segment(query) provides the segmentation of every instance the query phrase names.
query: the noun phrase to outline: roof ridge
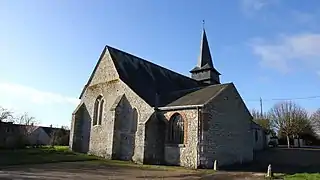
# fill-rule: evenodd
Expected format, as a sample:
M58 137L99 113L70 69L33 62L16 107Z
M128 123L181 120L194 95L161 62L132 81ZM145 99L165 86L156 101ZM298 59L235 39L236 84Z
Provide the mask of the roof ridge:
M206 104L211 101L216 97L230 85L234 83L225 83L223 84L217 84L209 86L209 87L216 86L216 85L219 86L225 86L223 88L219 90L216 94L207 100L204 104Z
M202 83L192 78L187 76L174 71L168 68L161 66L150 61L136 55L132 54L120 49L107 45L106 44L106 48L111 48L115 50L119 51L123 53L136 58L147 63L149 63L160 68L171 72L172 73L176 74L180 76L182 76L188 79L198 83L200 85L202 85Z
M209 101L217 95L221 93L221 91L222 91L232 83L227 83L223 84L216 84L207 86L196 90L185 94L180 97L172 102L164 106L167 107L179 106L200 105L204 105L208 103L208 98L209 100Z
M203 87L199 86L199 87L190 88L186 89L183 89L175 91L170 92L169 94L181 92L192 90L195 90L196 91L207 87Z

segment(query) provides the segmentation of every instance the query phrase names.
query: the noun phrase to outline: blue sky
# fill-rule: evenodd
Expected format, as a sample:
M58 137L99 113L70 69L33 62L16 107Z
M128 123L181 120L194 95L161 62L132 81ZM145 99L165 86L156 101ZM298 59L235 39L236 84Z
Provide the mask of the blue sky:
M78 102L78 97L82 89L94 67L103 48L107 44L144 58L188 76L190 71L197 63L203 19L205 19L205 26L215 66L222 74L222 82L234 82L249 109L259 108L259 96L268 101L263 101L264 109L268 110L276 101L268 100L276 98L294 98L320 95L320 26L317 21L320 17L320 0L310 0L306 3L300 0L241 0L225 1L219 0L195 1L175 0L151 1L145 0L129 1L125 0L77 1L73 0L15 1L4 0L0 2L0 61L1 65L0 78L0 105L13 110L18 114L27 111L31 115L36 117L42 125L70 125L71 114ZM311 112L320 106L320 98L296 100Z

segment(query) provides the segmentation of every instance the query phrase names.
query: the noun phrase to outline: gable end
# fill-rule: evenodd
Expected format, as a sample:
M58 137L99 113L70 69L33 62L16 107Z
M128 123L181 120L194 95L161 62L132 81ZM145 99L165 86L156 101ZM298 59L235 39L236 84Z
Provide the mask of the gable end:
M92 85L117 79L119 76L114 64L114 63L107 48L107 46L105 46L100 56L98 61L95 66L93 72L92 72L88 81L84 87L79 98L81 99L84 93L88 87Z

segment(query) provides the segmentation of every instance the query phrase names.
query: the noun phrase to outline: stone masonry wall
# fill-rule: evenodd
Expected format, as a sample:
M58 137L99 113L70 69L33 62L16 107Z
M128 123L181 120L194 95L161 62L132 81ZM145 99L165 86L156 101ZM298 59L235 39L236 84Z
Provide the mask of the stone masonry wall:
M167 123L165 119L162 115L158 113L154 113L150 118L146 124L145 129L145 144L144 159L144 163L149 164L165 164L164 157L164 150L166 131L166 127Z
M76 125L75 122L76 124L75 120L76 120L74 113L72 116L70 130L69 145L69 149L73 151L75 151L76 135L77 133L75 125Z
M254 146L254 150L259 151L259 150L263 150L266 146L266 138L265 134L263 130L259 128L255 128L253 129L252 130L253 142ZM256 130L257 132L257 140L256 137Z
M86 104L81 103L72 116L70 135L69 147L74 151L78 152L87 153L89 149L89 141L91 124L91 120L87 109L85 105Z
M70 131L70 135L69 146L71 150L77 152L81 152L81 133L82 133L81 128L82 124L81 119L82 114L81 113L81 108L82 107L78 108L76 112L72 115L71 127Z
M122 95L120 101L115 102L117 105L114 110L114 126L113 143L113 147L112 158L116 159L125 160L131 160L134 154L135 144L135 138L137 123L137 118L138 118L135 112L135 110L130 104L125 95Z
M135 148L134 155L133 159L138 162L143 162L144 141L145 129L145 123L149 118L154 111L150 106L146 103L124 83L119 79L114 66L111 58L108 52L106 52L100 63L92 80L89 86L83 95L82 100L88 109L89 115L92 120L95 99L101 94L104 98L105 102L104 107L103 116L101 125L92 126L92 121L91 123L89 153L99 156L110 158L112 157L114 121L115 116L114 111L109 110L113 104L118 96L122 96L124 93L130 104L130 105L138 110L138 122L135 140Z
M169 121L171 116L175 113L177 113L181 114L183 118L185 123L184 128L184 141L185 143L178 146L165 145L165 160L167 164L178 165L186 167L195 168L197 168L198 164L197 163L197 155L198 133L198 113L197 109L189 109L191 110L186 110L170 111L164 112L164 115L167 121Z
M218 95L212 102L207 104L202 111L203 126L204 134L202 139L201 137L200 156L201 163L206 167L212 168L214 159L218 161L218 165L226 165L240 162L251 161L253 158L253 148L251 126L251 117L246 108L240 96L234 86L228 86L225 90Z

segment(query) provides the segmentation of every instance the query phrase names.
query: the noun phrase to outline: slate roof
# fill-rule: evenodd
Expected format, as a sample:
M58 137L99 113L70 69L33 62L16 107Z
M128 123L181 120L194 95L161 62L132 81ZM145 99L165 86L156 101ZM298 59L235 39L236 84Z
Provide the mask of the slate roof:
M218 74L219 75L221 75L214 67L210 51L209 45L206 34L205 29L203 29L201 41L200 50L200 55L199 57L197 66L190 71L191 72L198 72L207 70L211 70Z
M227 83L225 84L220 84L212 85L205 87L202 88L196 91L190 93L184 96L183 96L167 105L168 106L177 106L196 105L202 105L209 101L211 99L215 97L227 87L228 86L233 84L231 83Z
M170 70L150 62L143 59L122 51L109 46L106 46L112 58L116 68L121 80L127 84L128 86L151 106L153 107L158 106L164 106L187 94L188 93L196 90L205 85L195 80Z
M195 105L204 103L218 92L222 88L228 84L221 84L208 86L208 84L202 83L189 77L180 74L133 55L110 46L106 46L103 51L87 83L81 92L80 99L90 83L97 68L102 58L107 51L109 52L120 78L126 84L140 97L148 104L153 107L175 106L188 105ZM210 61L206 61L207 64L202 67L205 68L209 68L214 70L212 63L210 65L211 57L210 59L204 58ZM205 38L203 47L201 47L209 51L208 43ZM204 33L204 39L206 36L204 31ZM201 55L206 57L205 55Z

